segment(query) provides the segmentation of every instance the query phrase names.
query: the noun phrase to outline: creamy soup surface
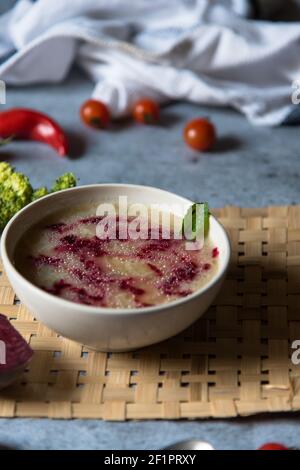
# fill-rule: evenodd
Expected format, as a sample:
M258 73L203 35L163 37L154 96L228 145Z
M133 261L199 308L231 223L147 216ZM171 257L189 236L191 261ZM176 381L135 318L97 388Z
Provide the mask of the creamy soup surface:
M96 208L83 206L73 210L67 210L58 212L27 231L18 244L15 256L15 266L26 278L39 287L54 295L71 301L88 305L112 308L134 308L152 306L169 302L187 296L206 284L216 274L218 259L218 247L213 246L207 239L202 250L186 250L186 240L173 238L164 239L161 224L143 234L143 239L121 239L119 235L121 226L125 221L118 217L116 225L117 239L102 239L97 236L96 227L102 218L95 216ZM133 219L128 218L127 227Z

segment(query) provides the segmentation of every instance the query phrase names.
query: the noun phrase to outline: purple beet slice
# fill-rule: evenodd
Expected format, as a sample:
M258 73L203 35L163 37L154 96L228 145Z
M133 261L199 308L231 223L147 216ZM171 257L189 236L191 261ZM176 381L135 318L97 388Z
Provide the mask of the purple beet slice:
M31 358L33 354L33 351L17 330L13 327L9 321L4 315L0 314L0 388L8 385L16 379L21 374Z

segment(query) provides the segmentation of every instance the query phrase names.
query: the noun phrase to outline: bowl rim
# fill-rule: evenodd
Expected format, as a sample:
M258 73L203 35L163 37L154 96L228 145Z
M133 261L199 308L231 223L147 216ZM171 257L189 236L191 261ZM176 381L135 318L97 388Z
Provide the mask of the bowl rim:
M145 189L163 193L181 199L185 203L191 204L194 202L187 198L163 189L151 186L121 183L99 183L97 184L89 184L67 189L52 193L32 202L23 208L13 216L6 226L1 237L1 256L4 266L9 268L18 279L19 281L23 283L31 290L33 294L38 295L45 298L45 302L50 301L56 305L72 307L74 311L82 313L84 312L94 315L113 314L119 316L134 314L148 314L158 312L183 305L202 295L217 283L225 274L228 268L231 254L231 247L229 237L222 224L211 214L210 214L221 231L225 244L224 254L225 258L223 266L218 272L208 283L185 297L183 297L164 303L146 307L126 308L116 308L86 305L71 301L54 295L45 291L28 280L18 271L8 255L6 248L7 239L10 231L18 218L43 201L54 199L68 193L100 188L110 188L114 187L118 189L125 188L131 188L141 191Z

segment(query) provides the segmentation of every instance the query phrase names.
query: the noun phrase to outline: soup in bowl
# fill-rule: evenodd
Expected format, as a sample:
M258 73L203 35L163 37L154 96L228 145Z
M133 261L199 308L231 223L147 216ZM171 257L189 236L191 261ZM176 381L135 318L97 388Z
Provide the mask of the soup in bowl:
M182 230L182 218L192 202L180 197L158 189L140 186L111 184L84 186L49 195L27 206L12 219L4 231L2 239L2 257L7 274L18 296L37 318L59 333L98 350L109 351L125 351L148 345L165 339L178 333L200 317L212 302L223 281L230 257L230 248L227 236L223 228L214 217L210 216L209 232L202 243L187 240Z

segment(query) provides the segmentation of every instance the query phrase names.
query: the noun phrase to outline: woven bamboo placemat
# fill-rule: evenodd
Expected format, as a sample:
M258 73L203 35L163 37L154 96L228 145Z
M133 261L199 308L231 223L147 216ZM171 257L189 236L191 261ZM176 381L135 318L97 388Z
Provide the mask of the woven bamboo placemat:
M231 417L269 411L274 412L300 409L300 367L291 363L291 342L300 338L300 205L254 209L228 207L213 211L227 229L231 239L233 253L230 270L223 289L215 303L198 322L178 336L162 343L131 353L110 354L93 352L72 341L64 339L34 319L24 306L19 303L4 273L0 277L0 312L7 316L36 351L29 369L16 385L0 392L0 417L96 418L110 420L143 419L168 419L218 417Z

